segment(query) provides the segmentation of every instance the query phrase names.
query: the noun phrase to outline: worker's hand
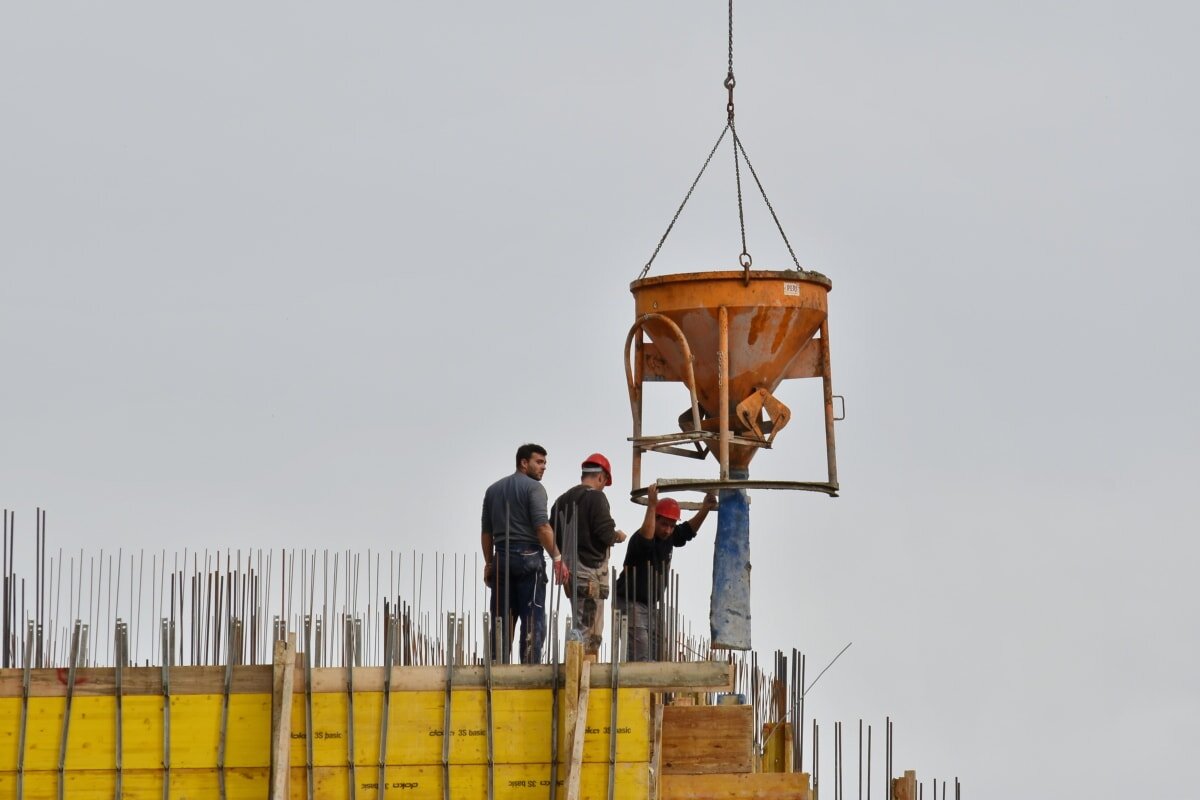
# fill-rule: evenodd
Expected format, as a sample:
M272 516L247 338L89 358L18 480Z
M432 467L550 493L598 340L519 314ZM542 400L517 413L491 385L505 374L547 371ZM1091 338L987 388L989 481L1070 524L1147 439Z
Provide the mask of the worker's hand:
M658 498L658 487L656 482L650 485L647 489L647 502L648 506L652 507L656 506Z
M486 563L483 572L483 583L490 588L494 588L495 568L494 563Z
M570 578L570 571L565 562L561 560L552 562L552 568L554 576L555 585L566 585Z
M618 530L615 533L615 543L621 543L627 540L627 535L624 531Z
M701 505L706 511L710 511L714 509L718 506L718 502L717 495L711 491L706 493Z

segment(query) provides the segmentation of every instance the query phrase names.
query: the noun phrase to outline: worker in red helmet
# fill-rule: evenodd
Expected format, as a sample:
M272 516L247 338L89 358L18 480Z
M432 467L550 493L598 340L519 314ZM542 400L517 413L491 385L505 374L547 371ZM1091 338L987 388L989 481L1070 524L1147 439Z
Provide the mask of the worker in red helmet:
M666 586L673 549L684 546L696 536L707 515L717 504L716 495L710 492L706 494L699 510L690 520L680 523L681 511L679 503L673 498L658 499L658 484L652 484L648 490L647 514L653 508L654 518L652 525L645 525L627 546L622 573L617 580L615 601L617 609L626 616L628 623L628 661L660 660L664 655L660 646L662 623L661 604Z
M551 508L550 519L555 532L555 541L571 573L567 588L572 604L572 628L583 640L585 653L598 654L603 632L604 601L609 595L609 556L612 544L626 541L626 534L616 528L604 489L612 483L611 466L607 458L599 453L593 453L582 461L580 483L560 496Z

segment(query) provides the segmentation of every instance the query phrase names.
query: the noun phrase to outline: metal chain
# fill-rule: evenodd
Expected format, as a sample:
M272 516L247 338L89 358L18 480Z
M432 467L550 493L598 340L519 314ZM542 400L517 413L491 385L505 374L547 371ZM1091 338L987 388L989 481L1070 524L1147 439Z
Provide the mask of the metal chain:
M770 212L797 270L803 271L785 232L758 176L737 133L733 130L733 141L735 146L741 153Z
M736 85L733 69L733 0L729 0L728 7L728 48L727 75L723 84L728 93L727 108L727 116L729 124L732 125L734 120L734 89Z
M689 199L720 145L726 133L730 131L730 126L728 122L723 128L719 137L705 160L703 165L688 190L683 200L679 206L666 230L660 239L650 258L647 262L638 277L638 281L644 278L648 273L654 260L655 259Z
M729 0L728 7L728 71L731 75L733 71L732 63L733 61L733 0Z
M728 32L727 75L723 84L728 91L727 108L727 122L696 176L649 259L639 274L638 280L645 278L662 247L727 133L731 133L734 160L739 222L742 250L738 261L745 273L745 282L749 284L752 259L747 248L740 166L740 159L745 159L748 168L797 269L803 271L774 209L736 131L734 120L734 89L736 85L733 69L733 0L728 0Z
M741 239L741 253L738 260L744 271L745 283L749 284L749 271L752 261L746 242L744 210L736 129L734 125L735 114L734 93L736 82L733 70L733 0L728 1L728 49L727 74L724 85L728 92L727 109L728 126L733 134L732 148L734 161L739 223Z
M738 139L735 128L731 122L729 126L732 133L732 145L734 160L739 223L740 227L742 249L739 258L739 263L745 271L748 280L748 272L752 261L747 248L743 201L740 171Z

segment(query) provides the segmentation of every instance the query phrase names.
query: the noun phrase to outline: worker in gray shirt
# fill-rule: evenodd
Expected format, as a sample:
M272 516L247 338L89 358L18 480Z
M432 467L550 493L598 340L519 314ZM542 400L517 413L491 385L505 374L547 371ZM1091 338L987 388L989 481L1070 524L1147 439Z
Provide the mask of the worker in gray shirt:
M569 575L554 541L554 534L548 522L547 493L541 482L547 463L547 450L536 444L523 444L516 452L516 471L488 486L482 503L481 544L485 561L484 582L490 587L491 649L493 660L510 662L512 641L519 620L521 628L519 657L522 663L540 663L546 632L545 601L547 583L543 550L552 558L557 583L564 583Z

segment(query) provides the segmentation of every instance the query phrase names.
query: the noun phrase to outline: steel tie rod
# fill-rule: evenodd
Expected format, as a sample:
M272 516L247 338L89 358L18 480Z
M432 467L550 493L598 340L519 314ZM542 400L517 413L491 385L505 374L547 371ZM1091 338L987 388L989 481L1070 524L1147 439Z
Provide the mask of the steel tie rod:
M24 776L24 766L29 704L29 695L31 679L33 633L32 624L27 630L23 664L21 712L19 730L16 785L16 800L23 800Z
M443 777L443 794L444 800L452 800L450 784L449 753L450 749L452 696L455 628L455 617L453 613L447 613L446 685L445 692L442 757Z
M163 775L162 796L163 800L169 800L171 759L170 754L170 665L173 655L170 624L165 617L161 621L161 641L162 655L161 678L161 689L163 704Z
M81 659L83 627L80 621L76 619L73 631L66 695L65 709L63 714L59 754L57 766L58 776L57 797L61 800L65 798L65 768L68 746L69 728L74 690L78 666Z
M348 711L347 752L349 783L349 795L352 800L356 799L357 779L355 757L354 732L354 670L356 650L356 629L353 618L345 617L345 649L344 657L347 675L347 707Z

